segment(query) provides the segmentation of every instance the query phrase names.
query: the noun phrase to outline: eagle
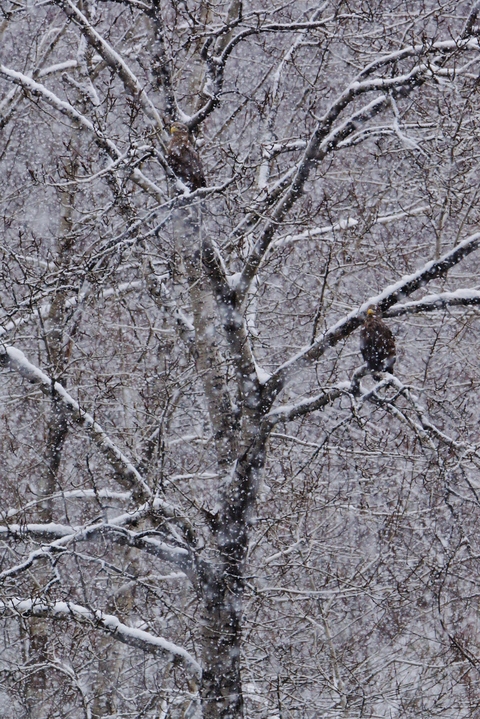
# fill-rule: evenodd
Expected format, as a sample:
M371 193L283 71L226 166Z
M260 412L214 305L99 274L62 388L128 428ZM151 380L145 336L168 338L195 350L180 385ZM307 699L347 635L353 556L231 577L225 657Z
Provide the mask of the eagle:
M393 369L396 359L395 339L392 332L382 319L381 311L376 306L372 306L367 309L366 317L360 335L360 347L363 358L366 363L369 370L375 372L388 372L393 374Z
M206 186L205 177L201 160L193 145L188 126L180 122L174 122L170 127L171 138L166 151L166 158L169 165L177 177L183 181L191 191Z

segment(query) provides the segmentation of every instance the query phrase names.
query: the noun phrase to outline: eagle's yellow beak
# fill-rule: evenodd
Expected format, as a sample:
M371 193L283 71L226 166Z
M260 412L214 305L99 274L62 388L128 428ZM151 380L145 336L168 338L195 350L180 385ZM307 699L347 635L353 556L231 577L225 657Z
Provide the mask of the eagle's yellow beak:
M375 313L374 309L370 308L367 311L367 316L371 316L375 314Z

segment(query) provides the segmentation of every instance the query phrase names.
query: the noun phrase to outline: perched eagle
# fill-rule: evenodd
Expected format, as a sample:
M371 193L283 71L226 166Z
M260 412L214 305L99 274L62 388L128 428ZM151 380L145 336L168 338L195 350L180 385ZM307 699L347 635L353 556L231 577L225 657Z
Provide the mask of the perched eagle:
M193 145L188 127L184 124L179 122L175 122L170 127L171 138L166 151L166 158L169 165L177 177L183 181L191 191L206 186L205 177L201 160Z
M381 312L378 308L373 306L368 308L364 325L360 334L360 347L363 358L366 363L369 370L376 372L384 371L393 374L393 367L396 361L395 340L391 330L382 320Z

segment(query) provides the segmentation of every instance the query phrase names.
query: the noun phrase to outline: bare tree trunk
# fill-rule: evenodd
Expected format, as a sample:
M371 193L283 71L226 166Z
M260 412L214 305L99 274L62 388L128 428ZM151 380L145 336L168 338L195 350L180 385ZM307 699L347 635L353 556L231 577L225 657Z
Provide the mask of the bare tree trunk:
M239 719L244 716L244 706L241 676L241 657L243 602L245 583L245 563L248 547L249 531L260 479L264 467L266 436L261 436L250 446L249 450L238 462L237 469L225 487L221 511L217 519L215 539L219 562L203 579L202 589L203 601L202 632L203 675L201 689L202 702L205 719Z
M68 429L65 407L56 396L52 396L50 414L47 425L47 432L44 469L37 484L38 504L38 522L49 523L53 521L53 503L52 496L57 488L58 473L64 444ZM29 663L33 666L38 665L29 678L26 685L26 699L29 719L42 719L45 715L45 706L47 683L46 666L48 662L48 651L50 628L48 621L40 618L30 618L29 623ZM45 329L44 339L50 366L50 373L54 379L63 381L68 351L64 343L65 331L65 307L66 293L62 287L65 283L61 271L58 280L60 288L53 297ZM57 246L57 263L60 268L66 268L72 246L71 232L72 226L71 218L74 193L63 192L62 197L62 209ZM49 580L49 571L47 566L44 572L39 573L41 584L46 585ZM73 166L68 165L67 174L73 174ZM45 587L39 586L40 591Z
M118 709L117 704L117 691L125 655L125 646L106 636L102 636L99 642L99 657L96 680L93 694L92 707L92 718L99 719L108 716L115 716ZM134 586L131 582L123 584L110 599L106 607L106 612L112 613L121 618L127 618L134 603ZM129 551L130 558L135 551Z
M201 232L201 212L197 207L179 210L175 215L174 222L177 242L180 248L187 278L195 330L196 362L198 373L203 380L214 437L218 464L224 472L234 461L235 453L234 440L235 418L225 380L225 361L221 354L219 338L217 334L217 313L210 285L203 268L200 236Z

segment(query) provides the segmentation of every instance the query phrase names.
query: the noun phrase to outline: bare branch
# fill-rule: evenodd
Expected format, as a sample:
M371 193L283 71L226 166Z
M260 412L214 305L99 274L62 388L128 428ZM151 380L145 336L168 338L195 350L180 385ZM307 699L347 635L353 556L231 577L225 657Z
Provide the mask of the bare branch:
M190 129L194 128L203 121L218 105L224 82L224 73L227 60L234 49L238 44L249 37L264 33L304 31L315 29L325 26L328 21L324 19L320 21L293 23L289 24L277 23L249 28L241 31L231 39L223 49L220 55L216 56L209 55L208 51L204 53L207 64L207 69L212 80L212 90L210 96L204 106L197 111L187 122Z

